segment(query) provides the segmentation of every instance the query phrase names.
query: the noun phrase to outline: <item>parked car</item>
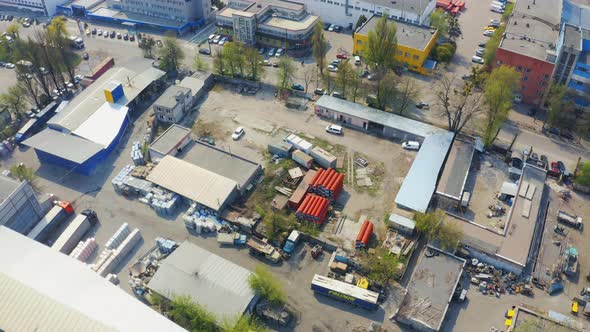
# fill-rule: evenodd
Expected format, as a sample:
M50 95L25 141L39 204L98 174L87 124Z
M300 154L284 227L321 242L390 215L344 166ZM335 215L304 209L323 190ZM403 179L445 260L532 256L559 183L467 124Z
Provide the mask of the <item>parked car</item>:
M420 143L416 141L407 141L402 143L402 148L409 150L419 150L420 146Z
M338 67L335 66L331 64L327 66L328 71L332 72L336 72L338 71Z
M484 59L482 57L478 56L474 56L473 55L472 60L473 63L484 64Z
M88 60L89 58L89 54L88 53L84 53L82 57L84 60Z
M97 36L102 36L103 32L101 29L98 29L97 32Z
M573 134L567 131L562 131L560 135L562 137L569 140L574 140L574 138L575 138Z
M7 63L6 62L5 67L9 69L14 69L15 67L16 66L12 63Z
M478 47L480 47L485 48L485 47L487 43L484 41L482 43L481 41L478 45Z
M531 159L535 160L539 160L539 157L537 153L533 152L531 155Z
M300 91L304 91L305 90L304 86L300 84L295 83L293 84L292 84L291 88L294 90Z
M340 59L336 59L332 61L331 64L336 67L337 67L341 64L341 60Z
M314 90L314 94L319 95L323 95L325 94L325 90L321 88L317 88Z
M329 32L333 32L335 27L335 25L333 24L331 24L328 29Z
M485 49L484 48L480 48L476 50L475 54L480 57L484 57L483 56L485 52Z
M279 57L283 55L284 50L281 48L280 48L276 51L275 56L275 57Z
M135 35L133 34L132 33L129 37L129 41L133 42L134 40L135 42Z
M128 41L129 40L129 36L126 32L123 36L123 40Z
M274 56L276 50L275 48L271 48L268 53L267 55L270 57Z
M93 35L96 35L97 33L97 29L95 28L94 27L91 31L92 36Z
M122 39L122 35L119 31L116 35L117 39Z
M557 176L559 175L560 171L559 167L557 162L551 162L551 166L550 168L552 175Z
M217 36L214 34L212 34L208 36L208 40L211 41Z
M341 99L346 99L344 95L340 92L338 91L334 91L332 94L333 97Z
M224 45L228 40L228 39L227 37L223 37L219 42L218 44L220 45Z
M267 60L263 60L262 65L265 66L273 66L273 63L271 61Z
M326 132L337 135L342 135L343 133L342 127L337 125L331 124L326 127Z
M491 19L489 25L489 26L496 27L496 28L500 26L500 21L496 19Z
M342 31L342 27L338 25L335 25L333 30L335 31L333 32L340 32Z
M483 33L484 36L488 37L492 37L494 35L495 31L489 30L485 30Z
M207 55L211 55L211 53L209 49L207 48L200 48L199 51L200 54Z
M239 140L240 138L245 132L243 127L238 127L234 132L232 135L232 139L235 140Z
M263 55L265 52L266 51L264 47L261 47L258 51L259 54Z
M330 23L324 23L324 30L328 30L331 25Z
M347 53L341 52L337 54L336 57L336 58L341 59L348 59L348 55L346 54Z
M541 154L540 156L540 160L541 160L543 164L543 168L547 169L549 165L549 163L548 159L546 155Z
M420 109L428 110L429 108L429 104L424 102L420 102L416 104L416 107Z
M563 162L561 161L557 161L557 163L559 171L560 174L567 175L567 170Z
M221 36L217 35L210 41L210 42L214 44L218 44L221 38Z

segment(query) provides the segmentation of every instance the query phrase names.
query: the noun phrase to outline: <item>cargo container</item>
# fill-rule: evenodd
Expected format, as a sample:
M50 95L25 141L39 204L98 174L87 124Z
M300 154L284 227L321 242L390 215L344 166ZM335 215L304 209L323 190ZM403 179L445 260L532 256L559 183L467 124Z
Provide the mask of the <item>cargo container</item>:
M296 135L292 134L290 134L283 140L286 142L292 144L294 148L302 151L306 153L307 154L309 154L313 146L311 143L303 139Z
M311 285L311 289L316 293L322 294L343 302L353 305L362 307L371 310L376 310L378 307L379 294L375 292L357 286L316 274L313 279Z
M336 168L337 160L337 158L333 155L327 151L319 147L315 147L311 150L310 155L314 160L317 164L324 168Z
M572 215L560 210L557 217L558 221L565 224L578 229L582 229L583 227L583 220L581 217Z
M305 153L299 150L297 150L292 153L292 159L298 164L308 169L310 169L313 163L313 158Z
M61 201L56 204L39 222L27 235L30 238L39 242L41 242L45 240L49 233L53 231L57 225L59 225L69 215L73 213L73 209L70 203L65 201Z
M91 227L95 225L96 219L96 214L92 211L85 211L81 214L77 215L52 246L52 248L68 256L77 245L84 235Z
M114 67L115 63L114 59L111 57L106 57L100 64L95 67L89 75L86 75L86 78L91 81L95 81L96 80L100 77L109 69L113 67Z
M289 155L293 147L290 143L283 141L279 141L277 142L272 142L268 144L268 150L271 155L276 155L280 157L285 158L289 157Z

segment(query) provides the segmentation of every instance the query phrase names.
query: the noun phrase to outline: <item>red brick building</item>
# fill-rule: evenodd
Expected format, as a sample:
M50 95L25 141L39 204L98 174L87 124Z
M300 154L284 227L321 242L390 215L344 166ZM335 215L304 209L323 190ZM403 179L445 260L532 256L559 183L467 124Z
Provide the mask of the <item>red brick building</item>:
M520 0L516 4L513 12L509 19L504 36L501 41L497 51L494 66L506 65L514 68L521 73L521 82L519 90L515 91L515 101L521 101L527 104L538 106L542 104L546 96L554 70L557 56L556 46L559 38L559 25L561 14L561 1L547 0Z

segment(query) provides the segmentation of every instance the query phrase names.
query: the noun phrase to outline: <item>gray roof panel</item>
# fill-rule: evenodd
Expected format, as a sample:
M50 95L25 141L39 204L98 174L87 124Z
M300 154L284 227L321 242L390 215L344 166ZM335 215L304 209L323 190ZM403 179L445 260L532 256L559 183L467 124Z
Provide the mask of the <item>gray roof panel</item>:
M97 143L72 135L67 135L57 131L47 128L36 135L24 141L23 144L33 148L62 158L75 163L82 164L100 151L105 147Z

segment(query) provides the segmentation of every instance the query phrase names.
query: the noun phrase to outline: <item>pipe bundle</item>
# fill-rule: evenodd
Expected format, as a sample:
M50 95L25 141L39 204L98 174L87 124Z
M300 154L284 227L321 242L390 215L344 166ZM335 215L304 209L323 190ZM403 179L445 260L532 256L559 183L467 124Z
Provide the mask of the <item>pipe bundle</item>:
M326 198L312 194L307 194L299 207L296 213L296 217L300 220L305 220L319 225L323 223L326 217L328 210L329 206L329 202Z
M373 223L367 220L365 220L356 239L355 244L356 249L362 249L367 247L373 231Z
M335 201L340 193L342 189L343 185L344 174L339 173L332 168L328 168L327 170L321 169L317 172L313 180L310 188L310 192L311 192L328 199L331 201Z

